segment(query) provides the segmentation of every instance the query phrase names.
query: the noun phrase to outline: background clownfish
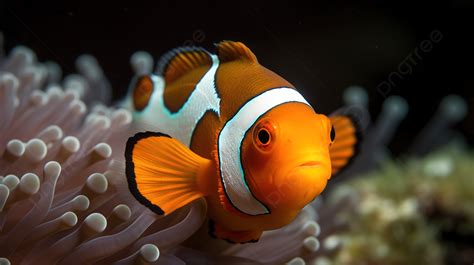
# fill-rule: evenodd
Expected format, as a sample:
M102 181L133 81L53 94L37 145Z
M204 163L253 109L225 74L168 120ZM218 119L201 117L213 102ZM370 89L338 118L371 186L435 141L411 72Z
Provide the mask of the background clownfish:
M355 122L347 116L337 115L329 117L317 113L296 89L286 80L259 64L254 54L241 42L224 41L217 44L217 56L197 47L177 48L164 55L158 65L158 75L139 76L132 83L128 98L136 120L151 123L161 132L141 132L128 139L126 147L126 173L130 190L137 200L158 214L166 215L202 196L207 200L210 222L210 234L218 238L240 243L257 241L263 231L279 228L291 222L302 208L322 192L331 176L345 166L354 154L357 142Z

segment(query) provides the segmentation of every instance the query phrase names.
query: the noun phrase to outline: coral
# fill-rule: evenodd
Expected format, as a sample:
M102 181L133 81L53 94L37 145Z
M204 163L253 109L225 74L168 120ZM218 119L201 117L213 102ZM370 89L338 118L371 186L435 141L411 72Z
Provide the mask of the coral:
M318 251L319 242L316 238L320 231L315 212L311 206L306 207L292 224L284 228L266 233L258 243L237 245L208 237L206 222L206 205L204 200L199 200L166 217L158 216L134 200L128 190L124 173L123 151L127 137L135 132L131 114L126 110L109 106L110 86L97 62L92 56L86 55L79 57L76 63L78 74L68 75L61 81L61 68L52 62L39 63L34 53L26 47L16 47L6 57L0 54L0 259L2 264L192 264L235 264L284 263L301 264L302 258L294 258ZM131 58L132 65L137 73L151 71L147 53L137 53Z
M474 218L472 206L474 202L474 184L472 177L474 155L459 150L457 146L450 146L421 158L412 158L401 161L386 161L382 167L366 176L348 182L337 187L326 201L326 207L332 208L341 201L349 199L350 203L336 213L335 218L345 226L322 241L323 249L337 245L339 249L321 261L325 264L443 264L467 264L474 258L473 254L474 247L465 241L474 236Z

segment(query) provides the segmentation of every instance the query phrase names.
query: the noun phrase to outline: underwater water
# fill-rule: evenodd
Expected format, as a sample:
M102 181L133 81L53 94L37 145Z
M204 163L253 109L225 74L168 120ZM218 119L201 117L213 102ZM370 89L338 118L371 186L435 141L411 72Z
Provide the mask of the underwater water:
M455 1L445 4L422 2L383 7L366 7L364 3L349 4L344 8L336 4L320 4L320 9L306 8L253 6L245 11L207 8L201 12L170 9L160 6L134 8L115 6L107 10L107 22L103 21L104 12L88 13L89 8L35 8L20 1L3 10L0 3L0 28L10 40L0 33L0 264L305 264L323 265L340 264L472 264L474 260L474 184L472 180L474 169L472 146L474 138L472 78L469 69L460 63L471 52L472 42L462 40L472 5L466 1ZM258 56L261 62L293 82L318 110L327 113L340 106L356 106L365 111L355 114L365 129L359 153L350 166L330 181L322 195L305 207L294 221L281 229L266 231L257 243L233 244L210 237L208 233L207 206L204 200L197 200L168 216L158 216L135 200L129 193L126 181L124 152L126 139L138 130L131 113L117 103L125 94L132 76L151 72L159 56L165 51L179 45L200 45L210 47L223 38L245 41ZM74 59L74 68L68 65Z
M101 104L110 94L110 86L96 59L86 54L76 60L77 72L62 79L59 66L52 62L38 62L33 51L25 47L17 47L0 58L1 157L0 212L0 253L2 264L211 264L367 264L442 264L446 261L463 262L472 258L472 239L474 223L472 183L471 178L473 155L462 149L464 138L448 131L452 124L462 119L467 111L465 101L456 95L446 97L428 126L431 130L420 135L428 143L415 148L423 153L436 148L436 140L443 132L443 140L453 143L451 148L441 150L424 158L414 158L392 161L385 147L408 111L408 105L402 98L394 96L387 99L380 114L366 130L367 138L353 164L332 183L325 198L320 198L304 208L295 221L283 228L265 233L258 243L232 244L208 237L206 230L206 206L204 201L197 201L166 217L159 217L128 196L125 182L123 154L125 140L133 131L131 114L126 110ZM367 106L367 95L361 87L349 87L343 96L347 105ZM143 71L147 55L142 53L134 56L131 64L137 72Z

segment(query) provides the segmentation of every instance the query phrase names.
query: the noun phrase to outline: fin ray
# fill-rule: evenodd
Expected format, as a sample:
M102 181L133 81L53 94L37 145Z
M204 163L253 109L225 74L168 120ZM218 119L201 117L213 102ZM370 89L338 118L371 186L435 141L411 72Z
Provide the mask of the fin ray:
M187 73L198 67L211 65L211 59L208 52L204 49L199 47L189 46L191 47L179 47L172 50L163 55L158 62L158 66L157 73L163 76L167 84L171 83Z
M244 60L249 61L253 63L259 63L256 57L250 49L244 44L240 42L228 41L222 41L217 44L217 51L220 62L226 62L238 60Z
M339 151L331 152L331 160L333 160L345 158L350 157L354 155L354 150L348 148L346 149L341 150L343 151Z

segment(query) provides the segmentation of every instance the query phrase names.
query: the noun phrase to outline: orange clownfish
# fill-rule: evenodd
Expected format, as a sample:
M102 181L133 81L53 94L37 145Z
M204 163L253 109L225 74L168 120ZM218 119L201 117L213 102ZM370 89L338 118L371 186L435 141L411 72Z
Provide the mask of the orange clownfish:
M143 120L159 128L160 132L141 132L128 139L126 146L126 173L130 190L136 199L159 215L167 215L196 199L203 197L207 202L210 227L209 233L218 238L240 243L258 241L263 231L279 228L291 222L302 208L322 192L331 176L345 166L355 153L355 147L358 141L356 126L351 118L339 115L328 117L318 113L288 81L259 64L253 52L240 42L224 41L217 44L217 54L212 54L201 48L189 47L175 49L164 55L158 63L158 73L137 77L131 85L128 99L137 121Z

